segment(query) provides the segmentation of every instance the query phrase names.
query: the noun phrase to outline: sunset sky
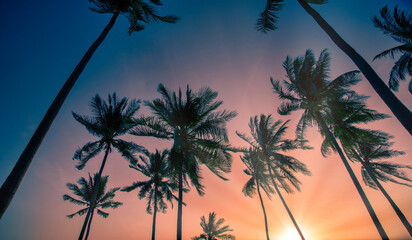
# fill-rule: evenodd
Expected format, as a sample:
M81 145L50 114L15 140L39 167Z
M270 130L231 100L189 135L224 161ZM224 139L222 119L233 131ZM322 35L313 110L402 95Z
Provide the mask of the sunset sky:
M311 47L317 58L322 49L327 48L331 55L331 78L357 68L346 55L340 51L296 1L287 0L280 14L279 29L264 35L253 28L256 20L266 4L266 0L164 0L159 13L177 15L182 19L176 24L154 24L139 32L128 35L128 20L121 15L106 39L98 49L69 95L36 155L12 202L0 222L0 239L11 240L77 239L85 216L66 219L66 215L79 211L79 206L63 201L62 194L72 194L66 187L67 182L75 183L79 178L98 171L103 154L93 158L81 172L75 168L76 162L71 160L76 149L95 138L72 117L72 112L89 115L89 102L96 93L106 99L109 93L115 92L122 97L150 100L160 97L156 90L160 82L173 91L188 85L196 91L203 86L208 86L219 93L218 99L223 101L222 109L235 110L239 115L228 123L229 141L235 146L248 146L234 132L249 132L248 124L250 117L261 113L273 115L275 119L290 120L287 137L292 138L301 112L282 117L275 111L281 102L271 90L270 77L282 80L286 74L281 65L288 55L294 58L302 55ZM0 1L0 77L0 185L4 182L52 101L84 53L109 21L111 15L91 12L87 1L46 0L42 1ZM299 150L288 153L306 164L313 176L298 175L303 184L302 190L289 195L282 192L307 240L352 240L379 239L378 233L342 162L336 154L324 159L320 152L321 137L316 128L310 128L306 135L313 150ZM245 197L241 191L248 178L243 172L244 167L238 154L233 154L232 170L226 182L215 176L206 168L201 168L207 193L201 198L194 189L182 198L187 205L183 210L183 239L187 240L201 233L200 218L213 211L224 218L238 240L252 240L265 239L264 219L259 199ZM363 56L386 82L394 62L390 58L372 62L374 55L399 44L373 26L371 19L387 3L391 9L396 5L412 14L411 0L376 1L356 0L331 0L326 5L312 5L335 29L343 38ZM119 192L114 199L124 203L117 209L111 210L108 219L94 216L89 239L110 240L151 239L152 215L145 213L146 201L138 199L136 191L131 193ZM411 239L389 204L380 192L367 187L361 183L390 239ZM399 163L411 165L412 138L397 120L394 117L369 124L368 128L383 130L393 135L394 149L404 151L405 155L391 159ZM296 231L277 194L270 199L264 197L271 240L284 239L286 233ZM144 177L128 167L128 163L116 151L109 155L103 175L109 175L108 188L125 186ZM412 188L391 183L383 183L386 189L411 223L412 220ZM177 203L164 214L157 215L157 240L175 239ZM367 101L369 107L393 116L365 79L354 88L360 93L371 97ZM145 137L126 136L125 139L134 141L152 151L171 147L172 142ZM407 90L407 82L402 82L397 97L412 110L412 96ZM359 164L351 164L353 169L361 181ZM150 113L147 107L143 106L137 115ZM412 169L406 174L412 178Z

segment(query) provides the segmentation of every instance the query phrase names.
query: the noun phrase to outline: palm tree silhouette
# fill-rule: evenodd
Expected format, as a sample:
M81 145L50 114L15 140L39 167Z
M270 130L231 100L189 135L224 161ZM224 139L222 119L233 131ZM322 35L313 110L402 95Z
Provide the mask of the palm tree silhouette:
M90 7L91 10L98 13L107 13L112 14L111 20L94 43L89 48L63 86L50 106L29 142L22 153L13 169L0 189L0 220L13 198L37 151L69 93L87 64L96 50L103 41L114 24L117 18L120 14L124 15L129 21L130 25L129 30L129 35L133 32L143 30L145 24L160 22L174 23L179 19L174 16L158 16L155 8L152 4L157 5L162 5L161 0L150 0L150 4L142 0L137 1L121 0L88 0L96 7Z
M74 198L67 194L63 194L63 200L82 206L87 206L74 213L66 216L69 218L72 218L77 215L81 216L88 212L92 202L92 196L96 185L95 184L99 175L96 172L92 178L89 173L88 181L83 177L78 180L79 185L71 183L66 184L67 188L73 192L79 199ZM97 214L105 218L109 217L109 213L104 212L102 209L112 208L114 209L123 204L112 199L115 197L115 192L121 188L113 188L106 192L106 187L108 179L108 176L102 176L100 182L95 203L93 204L92 211L89 222L88 221L87 232L85 238L87 240L89 235L90 229L91 224L94 212L97 211Z
M163 139L173 140L173 145L170 154L170 166L177 176L179 190L178 197L177 239L181 240L182 236L182 211L184 183L188 183L188 178L200 196L204 194L204 187L201 182L202 178L200 174L200 164L204 164L216 175L225 180L223 176L224 173L230 172L232 159L229 150L231 150L228 140L226 128L226 123L237 115L237 112L225 110L221 111L216 110L224 103L221 101L215 101L218 93L207 87L201 89L197 92L193 92L188 85L184 94L179 87L179 93L175 92L171 93L160 83L157 90L163 97L144 104L151 109L154 116L150 118L143 118L137 121L137 125L131 133L138 136L151 136Z
M408 15L405 11L399 11L397 5L394 9L393 13L389 11L387 5L380 10L381 19L376 16L373 19L375 27L379 28L383 33L392 37L396 41L402 43L402 45L386 50L375 56L373 60L374 60L389 56L393 59L396 53L401 53L402 55L395 63L391 71L389 81L389 86L393 91L398 91L399 87L399 80L406 81L405 75L412 76L412 16ZM409 83L408 91L412 94L412 78Z
M89 160L97 155L104 150L104 155L95 185L99 185L100 180L108 155L114 147L131 165L137 164L138 159L133 155L144 150L143 147L132 142L121 140L119 137L130 132L135 125L135 120L134 116L140 107L140 102L133 99L129 102L127 98L118 99L116 92L108 96L108 102L102 100L98 94L91 99L90 106L93 115L91 117L79 115L73 112L73 117L80 123L85 126L88 131L93 135L101 139L93 142L89 142L75 152L73 159L80 161L76 167L81 170ZM85 229L92 210L91 206L88 212L79 237L79 240L83 238ZM92 198L92 202L96 200L97 191L95 191Z
M359 142L357 148L350 151L348 151L348 156L352 159L360 162L362 165L361 171L364 182L368 186L375 189L379 189L389 202L411 237L412 237L412 227L408 220L380 183L379 180L385 182L389 181L411 187L411 185L398 181L396 178L412 182L401 169L404 168L412 169L411 166L404 165L387 162L382 162L379 160L393 157L405 153L401 151L391 150L390 147L393 143L382 143L380 144L363 142Z
M201 218L201 222L200 224L202 228L204 233L199 236L193 237L192 240L216 240L223 239L221 240L230 239L235 239L235 237L236 236L226 233L234 230L230 229L228 225L221 227L221 225L225 222L224 218L216 219L216 213L212 212L213 213L209 213L208 223L203 215Z
M173 176L170 171L167 161L169 150L164 150L161 154L157 149L155 153L145 152L145 156L139 156L143 164L131 165L129 167L138 171L150 179L146 181L138 181L129 186L122 188L122 191L129 192L136 189L140 189L138 195L140 199L147 198L147 206L146 210L150 215L153 211L152 240L155 239L156 215L159 210L165 213L167 206L164 200L165 199L171 203L173 199L177 200L173 193L177 188L177 184L169 179L167 179Z
M240 158L248 169L244 169L244 173L251 177L250 178L243 187L242 192L247 196L252 198L257 191L263 211L265 223L265 228L267 240L269 240L269 233L268 228L267 217L264 205L261 194L260 189L263 189L269 199L270 199L270 194L274 193L273 189L269 182L269 176L268 171L264 162L259 159L258 152L251 148Z
M271 115L266 116L262 114L259 116L251 117L249 124L252 138L245 134L237 132L237 135L250 144L258 153L258 157L265 163L269 173L269 175L272 180L272 184L280 198L301 238L305 239L298 225L280 191L278 185L288 193L292 193L295 187L299 192L301 183L294 174L296 172L300 172L306 175L311 175L305 164L290 156L285 155L279 152L301 148L306 149L310 148L304 144L307 142L303 140L295 140L283 139L283 137L286 132L288 120L283 125L281 120L274 122Z
M398 99L361 55L346 42L309 4L323 4L327 2L327 0L297 0L298 2L304 9L318 24L338 47L352 60L372 86L377 93L408 132L412 135L412 112ZM267 0L266 7L259 17L256 24L256 30L266 33L271 30L275 30L277 26L278 15L283 5L283 0Z
M320 127L321 133L325 135L332 144L340 156L343 162L375 225L382 239L389 239L374 211L361 186L349 164L342 150L330 130L324 118L328 111L335 112L341 110L330 103L335 99L339 99L346 95L355 94L347 88L361 81L357 77L358 71L347 72L341 75L332 81L327 80L328 76L330 61L330 57L326 49L322 51L317 62L313 53L310 49L306 51L304 58L300 57L293 60L288 56L283 65L287 75L287 79L283 81L284 88L280 85L283 85L278 81L271 80L274 91L280 99L285 100L278 109L278 113L285 115L297 110L303 109L304 111L297 126L296 133L298 138L303 138L306 127L311 126L315 123Z
M367 97L355 94L351 94L345 98L328 103L336 108L341 108L341 110L328 113L328 120L330 123L330 127L335 137L339 139L344 151L350 160L360 162L362 166L361 172L365 185L381 191L390 203L410 235L412 236L412 227L400 209L390 197L378 180L385 181L390 181L409 186L408 184L397 181L394 177L408 181L412 181L399 169L404 168L410 168L412 167L386 162L379 162L379 160L393 157L404 153L402 152L389 149L392 144L388 140L392 137L388 134L380 131L359 128L355 124L370 122L388 117L366 107L365 101ZM332 143L326 137L321 146L322 154L325 156L329 154L331 149L335 151Z

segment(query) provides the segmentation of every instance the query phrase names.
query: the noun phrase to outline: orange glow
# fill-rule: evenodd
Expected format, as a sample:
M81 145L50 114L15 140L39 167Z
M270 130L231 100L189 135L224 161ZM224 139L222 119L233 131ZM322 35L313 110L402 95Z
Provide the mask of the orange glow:
M296 230L297 229L293 229L289 228L280 238L279 240L301 240L301 238ZM304 236L307 238L308 238L308 236Z

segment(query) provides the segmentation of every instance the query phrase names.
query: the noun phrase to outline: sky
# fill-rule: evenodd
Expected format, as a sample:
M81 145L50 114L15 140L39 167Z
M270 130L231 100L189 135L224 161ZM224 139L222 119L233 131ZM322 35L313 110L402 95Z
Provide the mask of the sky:
M331 55L331 78L357 68L344 53L339 50L314 21L295 1L286 1L280 16L279 29L267 34L258 33L253 27L259 13L264 9L266 0L212 0L208 1L166 0L159 13L178 15L181 19L177 24L158 24L147 26L146 30L128 35L128 20L121 16L93 57L69 95L37 153L12 202L0 222L0 239L75 239L79 234L84 217L65 218L79 207L63 200L62 195L70 192L65 185L98 170L103 155L93 158L81 172L75 168L76 162L71 160L76 149L89 141L97 140L72 118L72 112L89 115L89 101L96 93L105 98L108 94L114 92L123 97L150 100L161 96L155 91L160 82L173 91L188 85L195 90L207 85L219 93L218 99L223 101L222 109L235 110L239 115L227 124L230 142L235 146L246 146L234 131L247 132L250 117L261 113L273 115L275 119L290 120L287 136L292 139L300 112L287 116L279 116L275 110L281 103L271 90L270 77L281 80L286 76L281 64L288 57L302 56L309 47L317 55L326 47ZM110 19L110 15L91 12L87 1L46 0L42 1L23 0L19 1L0 1L0 80L0 183L4 182L55 96L82 56ZM314 127L306 132L313 150L299 150L288 153L305 163L313 176L298 176L302 183L302 190L289 195L283 192L285 199L307 239L378 239L379 235L341 161L335 154L327 158L322 157L320 150L321 136ZM200 217L214 211L226 220L238 240L265 239L263 215L258 198L246 198L241 191L247 180L239 154L233 154L232 170L224 181L213 175L207 168L201 168L207 193L201 198L194 189L183 196L187 205L183 210L183 240L201 234ZM410 2L405 0L383 1L330 0L327 4L313 6L342 37L364 57L386 82L393 62L390 58L371 62L375 54L399 44L373 26L371 20L386 3L391 7L397 4L403 9L412 10ZM90 239L150 239L152 216L145 212L146 203L138 198L136 192L127 193L121 192L115 198L124 205L115 210L109 210L110 216L106 219L95 217L91 227ZM407 232L382 194L362 185L390 239L410 239ZM393 148L407 153L391 161L412 165L411 135L393 117L369 124L368 128L384 130L394 136ZM286 233L295 229L278 196L273 195L271 199L264 197L271 239L284 239ZM103 175L109 175L108 188L125 186L144 177L128 167L128 163L116 152L110 154ZM382 184L408 219L412 222L412 188L391 183ZM166 214L159 214L157 218L157 240L175 239L177 207L173 208L169 207ZM365 79L353 89L370 97L367 101L369 107L393 116ZM125 136L127 140L134 141L150 150L170 148L172 143L145 137ZM407 83L403 82L397 96L408 108L412 110L412 97L406 90ZM360 177L360 165L351 163L354 172ZM144 105L138 114L151 114ZM412 177L411 170L406 175Z

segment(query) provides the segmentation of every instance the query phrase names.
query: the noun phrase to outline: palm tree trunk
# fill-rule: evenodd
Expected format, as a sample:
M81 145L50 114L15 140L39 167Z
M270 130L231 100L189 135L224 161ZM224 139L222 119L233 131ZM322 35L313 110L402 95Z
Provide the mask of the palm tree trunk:
M157 205L157 191L155 191L154 202L154 210L153 217L152 232L152 238L150 239L155 240L155 231L156 221Z
M179 170L178 182L179 186L178 201L178 205L177 224L177 240L181 240L182 238L182 215L183 197L183 171L181 167Z
M272 172L271 168L268 162L268 165L269 173L276 191L280 198L290 217L301 238L303 240L305 240L304 236L299 227L292 214L285 201L274 179Z
M323 119L322 115L317 111L315 112L314 113L314 117L325 133L327 138L330 140L340 156L340 157L348 172L355 186L371 217L378 231L381 238L387 240L385 239L389 239L380 222L369 201L361 186L349 164L342 150Z
M260 189L258 183L259 182L256 182L257 188L258 193L262 208L264 215L265 224L265 228L266 232L267 240L271 240L269 238L268 226L266 213L263 201L261 196Z
M410 223L408 221L403 213L389 195L380 183L376 177L376 176L368 164L366 164L356 152L352 148L352 152L361 163L364 168L365 168L369 175L380 190L389 202L401 221L407 230L411 237L412 237L412 227Z
M94 213L94 210L93 210L90 216L89 222L87 228L85 239L86 240L87 240L89 235L90 229L91 224Z
M102 173L111 147L109 143L105 151L105 153L99 172L95 183L94 186L92 200L91 198L89 209L86 216L81 232L78 239L81 240L83 239L84 233L90 216L93 211L93 208L95 204L98 191L99 191L100 182Z
M115 13L108 24L94 43L90 47L76 67L61 89L46 113L38 127L17 162L10 174L0 189L0 220L11 202L18 188L36 153L48 131L70 91L74 85L90 59L98 47L103 41L114 24L119 13Z
M307 13L313 17L313 18L318 24L327 34L336 45L348 56L349 56L362 73L372 86L374 89L396 117L410 134L412 135L412 113L394 94L377 74L361 55L356 52L348 43L344 41L334 29L304 0L297 0Z

